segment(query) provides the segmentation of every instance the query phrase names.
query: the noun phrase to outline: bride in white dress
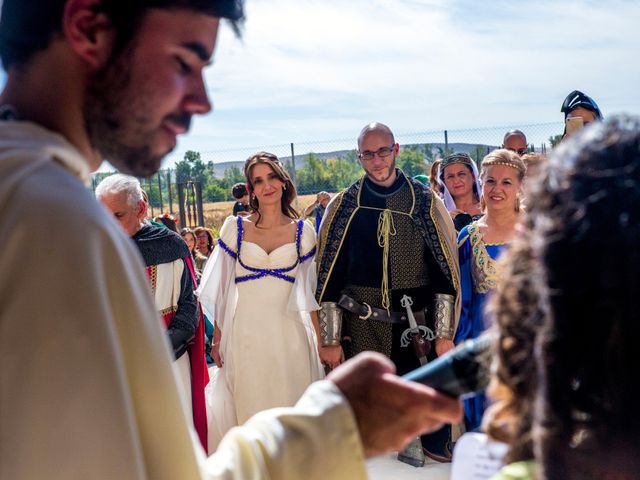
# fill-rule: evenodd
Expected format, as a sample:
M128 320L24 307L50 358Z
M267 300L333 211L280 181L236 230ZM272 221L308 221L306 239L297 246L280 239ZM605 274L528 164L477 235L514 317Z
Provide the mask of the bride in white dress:
M314 227L301 220L295 220L298 216L290 204L297 194L288 174L274 155L262 152L249 158L245 164L245 174L250 195L250 204L254 211L249 217L228 217L221 229L218 245L207 264L197 293L206 312L216 325L212 355L218 367L207 390L209 413L209 449L212 453L229 428L243 423L254 414L268 408L294 405L309 384L325 376L318 353L318 328L316 312L320 308L314 298L316 278L314 255L316 241Z

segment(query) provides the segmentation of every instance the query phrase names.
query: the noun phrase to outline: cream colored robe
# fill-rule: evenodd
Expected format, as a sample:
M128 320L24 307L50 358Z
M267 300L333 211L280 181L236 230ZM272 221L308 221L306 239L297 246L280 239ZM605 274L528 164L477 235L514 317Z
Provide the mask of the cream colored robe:
M90 172L84 159L65 139L28 122L0 121L0 478L13 480L102 479L276 479L365 478L363 453L352 412L337 388L328 381L313 384L295 408L264 412L228 434L215 455L206 460L179 395L169 349L136 248L85 187Z

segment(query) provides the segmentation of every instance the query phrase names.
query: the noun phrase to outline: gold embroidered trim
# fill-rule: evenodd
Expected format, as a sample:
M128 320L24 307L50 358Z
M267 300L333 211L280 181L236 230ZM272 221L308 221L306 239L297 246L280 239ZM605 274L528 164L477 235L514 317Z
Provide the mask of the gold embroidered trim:
M161 316L168 315L166 314L178 312L177 311L177 306L172 306L162 310L159 312Z
M324 284L317 303L321 303L323 297L334 267L340 252L350 224L358 209L356 206L350 217L345 228L345 232L341 239L335 256L334 257L328 270ZM324 248L326 247L328 238L328 232L338 210L344 198L345 189L340 194L341 196L338 203L333 210L331 218L327 218L327 225L326 232L323 236L324 239L322 252L318 252L317 257L319 258L318 263L318 271L320 268L320 263L324 254ZM361 180L361 187L364 176Z
M152 292L154 295L157 287L157 277L158 279L157 265L147 266L147 270Z
M474 278L475 288L476 292L482 294L486 293L495 288L500 275L500 270L498 262L492 258L488 253L479 228L474 221L468 228L470 245L473 259L472 272Z
M455 268L455 264L448 247L447 243L442 241L442 230L441 232L439 221L436 221L435 214L435 201L432 197L430 208L430 216L433 223L436 229L438 235L438 239L441 248L444 254L451 273L452 279L454 283L454 288L456 293L456 297L460 295L460 280ZM457 330L457 323L456 328Z

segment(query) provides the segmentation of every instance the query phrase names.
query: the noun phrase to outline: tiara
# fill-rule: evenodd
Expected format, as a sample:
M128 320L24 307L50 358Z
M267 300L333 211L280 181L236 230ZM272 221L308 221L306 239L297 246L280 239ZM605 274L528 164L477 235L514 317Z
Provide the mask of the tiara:
M489 166L499 165L506 166L513 168L519 171L523 176L526 172L526 167L524 164L524 162L520 163L513 161L499 160L495 161L490 159L482 162L482 167Z
M465 153L456 153L448 156L443 159L441 163L441 171L444 171L444 168L450 165L455 164L465 164L470 166L473 161L469 155Z

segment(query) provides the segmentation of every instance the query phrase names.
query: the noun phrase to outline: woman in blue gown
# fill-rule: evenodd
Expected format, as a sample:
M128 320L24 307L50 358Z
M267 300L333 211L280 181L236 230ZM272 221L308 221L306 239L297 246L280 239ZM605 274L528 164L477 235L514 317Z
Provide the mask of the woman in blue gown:
M487 297L494 288L500 276L500 266L497 260L503 251L507 248L514 235L520 209L521 188L526 168L520 157L513 152L503 149L492 151L483 159L481 167L482 195L481 200L484 216L464 227L460 232L458 238L459 257L461 277L462 310L454 342L458 344L466 340L478 337L487 327L484 314L484 305ZM476 430L480 425L486 402L484 393L465 400L465 424L467 431Z

